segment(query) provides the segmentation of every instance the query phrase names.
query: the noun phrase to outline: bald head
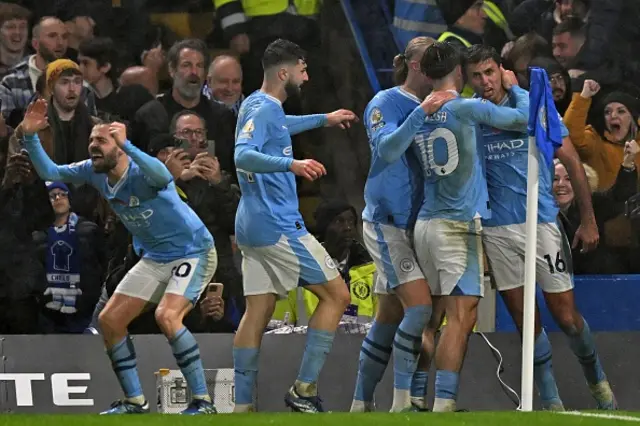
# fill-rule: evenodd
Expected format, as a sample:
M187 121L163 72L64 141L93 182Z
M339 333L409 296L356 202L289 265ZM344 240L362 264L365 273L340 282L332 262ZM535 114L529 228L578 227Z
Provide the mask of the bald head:
M119 82L122 87L136 84L144 86L152 95L156 96L158 92L158 82L157 77L153 71L150 68L142 66L134 66L124 70L119 79Z
M69 36L68 31L64 23L56 17L43 17L33 28L32 46L36 52L45 63L50 63L65 56L68 46L68 40Z
M242 93L242 69L239 60L232 56L226 55L222 55L215 58L210 65L208 73L207 81L213 97L218 101L223 103L229 106L233 106L239 99Z

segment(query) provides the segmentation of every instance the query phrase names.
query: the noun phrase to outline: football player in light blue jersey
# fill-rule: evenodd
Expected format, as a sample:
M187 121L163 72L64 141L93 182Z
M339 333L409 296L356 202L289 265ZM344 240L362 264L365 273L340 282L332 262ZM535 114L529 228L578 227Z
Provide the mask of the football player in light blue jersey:
M215 413L207 387L197 342L194 337L183 325L183 318L191 310L215 272L217 259L213 238L197 215L180 199L171 176L164 164L138 150L126 137L126 127L123 123L100 124L93 127L88 148L90 159L69 165L57 165L51 161L39 142L37 132L47 126L47 103L41 100L30 106L22 123L25 136L25 146L39 176L46 180L91 184L101 193L132 235L136 251L142 258L125 276L100 314L99 321L109 358L126 398L116 402L104 414L132 414L149 412L149 405L144 396L137 371L135 350L126 328L149 304L158 304L155 314L159 326L167 338L193 397L192 401L183 414L200 414Z
M492 217L483 221L483 240L495 287L500 293L519 331L522 330L523 313L524 258L525 254L528 150L528 131L526 123L518 129L507 131L482 125L487 181ZM600 363L588 325L575 306L573 292L573 283L570 267L570 249L557 224L558 207L552 192L553 171L539 152L539 198L536 279L542 290L549 310L559 326L569 338L570 346L582 365L588 383L600 409L615 409L615 399ZM500 56L492 47L477 45L469 49L466 68L468 80L477 95L497 105L513 107L515 99L502 88L500 73ZM598 231L592 208L591 193L581 161L569 138L567 129L563 126L563 144L556 152L557 157L567 166L580 203L581 225L575 244L581 242L585 251L594 248L598 240ZM564 410L553 374L551 346L537 313L535 330L534 371L535 382L540 394L543 409Z
M236 238L243 255L243 287L247 301L245 313L235 336L233 353L235 374L235 412L253 411L253 396L258 367L259 350L263 333L273 313L277 297L286 297L289 291L301 284L318 297L319 305L310 319L304 356L297 380L285 395L285 402L293 411L314 413L324 411L317 393L317 381L319 373L330 350L338 323L350 301L350 294L332 259L321 244L307 231L298 209L295 175L314 181L326 173L324 166L313 160L293 160L291 135L322 126L349 127L349 122L358 119L351 111L341 110L332 113L303 116L286 116L281 105L290 96L299 94L300 86L308 80L304 51L294 43L279 39L269 45L263 54L264 79L263 86L244 101L240 109L236 133L235 163L242 194L236 218Z
M363 232L364 242L376 265L377 277L374 290L380 300L373 324L362 344L357 380L351 412L375 411L373 400L375 387L382 377L392 353L394 354L394 394L391 412L397 412L413 409L426 410L426 371L415 374L423 331L431 315L431 301L429 288L416 259L409 233L415 221L415 212L422 199L422 181L417 160L411 151L402 152L391 149L399 141L411 141L421 127L428 113L436 111L441 105L430 108L423 100L431 89L428 79L420 72L420 60L425 49L436 41L426 37L419 37L410 41L404 53L394 59L398 86L379 92L368 105L365 111L365 124L371 148L371 164L364 195L366 204L363 214Z
M463 86L461 53L449 43L438 42L427 48L421 62L422 72L434 81L434 91L451 91L458 96L447 103L437 112L427 117L423 127L413 140L412 146L420 161L424 179L424 198L414 230L415 248L419 263L429 283L435 312L423 336L425 352L432 351L435 333L442 321L442 313L446 313L448 323L441 335L435 354L436 370L434 412L455 411L459 378L469 336L476 322L477 305L484 292L484 277L481 217L489 217L488 196L479 143L478 125L484 122L502 128L517 128L527 124L528 99L526 92L518 87L514 74L503 70L503 82L516 99L516 108L499 108L488 102L460 98L459 93Z

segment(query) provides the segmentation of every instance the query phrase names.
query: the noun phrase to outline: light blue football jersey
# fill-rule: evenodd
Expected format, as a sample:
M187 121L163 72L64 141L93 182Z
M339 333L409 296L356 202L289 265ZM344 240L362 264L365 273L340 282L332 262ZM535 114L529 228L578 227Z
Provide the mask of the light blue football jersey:
M273 245L284 235L290 238L297 238L308 233L299 210L295 179L295 175L284 167L280 172L258 173L241 169L236 160L238 178L242 194L236 216L236 239L239 244L249 246L266 246ZM271 157L293 161L292 141L285 114L279 100L260 91L256 91L243 101L239 114L236 131L236 157L240 148L248 148Z
M192 209L180 199L170 174L162 162L142 152L127 141L125 150L130 156L129 167L119 182L112 186L108 182L107 175L95 173L92 168L92 161L88 160L68 165L57 165L51 161L35 136L25 138L25 145L39 174L43 179L69 182L77 184L88 183L95 187L106 200L133 237L134 247L138 254L142 253L143 257L159 262L165 263L203 253L214 247L214 240L204 224ZM154 173L143 173L144 167Z
M484 152L486 164L486 177L492 214L490 218L483 221L483 225L489 227L526 223L527 176L528 164L528 153L529 141L526 123L519 130L503 130L487 125L482 125ZM541 152L538 152L539 168L539 190L538 223L549 223L557 221L558 209L552 189L554 170L546 163ZM515 100L512 95L508 94L499 105L505 107L515 107ZM568 136L568 129L562 124L561 132L563 138Z
M500 107L483 100L471 99L463 99L456 93L458 97L448 102L436 113L427 117L423 128L416 136L412 145L421 164L424 178L424 197L418 217L425 220L435 218L463 221L470 221L476 217L488 218L491 214L482 151L482 135L478 124L483 123L506 129L516 129L527 125L528 111L528 100L526 92L515 85L512 90L516 98L516 109Z
M381 156L379 148L381 140L395 134L412 112L420 107L421 101L415 96L406 92L399 87L395 87L380 92L370 101L364 113L365 125L371 150L371 163L368 178L365 185L364 196L366 204L361 217L368 222L386 224L405 229L412 227L422 196L422 177L419 164L412 150L407 150L395 161L389 162ZM405 136L409 143L424 121L423 111L421 120L418 114L414 130L408 128Z

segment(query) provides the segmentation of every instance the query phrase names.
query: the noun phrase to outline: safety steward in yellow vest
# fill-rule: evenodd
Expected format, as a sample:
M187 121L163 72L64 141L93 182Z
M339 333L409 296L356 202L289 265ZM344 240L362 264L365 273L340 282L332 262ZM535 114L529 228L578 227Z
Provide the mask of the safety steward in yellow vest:
M322 0L212 0L216 10L216 17L227 41L231 50L242 56L244 76L243 83L243 88L247 94L259 89L262 83L263 73L261 62L262 55L268 44L278 38L285 38L298 44L311 55L314 47L320 43L320 31L316 20L322 5Z
M497 5L491 1L473 0L437 0L437 4L447 25L448 29L438 37L438 41L447 41L457 46L463 51L475 44L498 44L495 48L499 51L505 42L513 38L505 18ZM501 35L497 40L485 40L489 27L498 28ZM462 93L462 97L472 97L474 93L470 85L465 85ZM496 39L495 31L491 33L492 39Z
M349 287L351 295L351 304L346 310L343 316L343 321L365 323L370 322L374 316L377 306L377 299L373 292L375 267L370 256L362 244L355 240L358 220L354 207L341 200L330 200L321 204L315 212L316 226L318 237L338 268L343 278ZM300 324L302 313L298 315L298 309L303 308L307 319L311 317L318 304L318 298L306 289L302 291L303 307L298 305L298 298L295 290L290 292L288 298L278 301L272 319L282 321L288 316L287 324Z

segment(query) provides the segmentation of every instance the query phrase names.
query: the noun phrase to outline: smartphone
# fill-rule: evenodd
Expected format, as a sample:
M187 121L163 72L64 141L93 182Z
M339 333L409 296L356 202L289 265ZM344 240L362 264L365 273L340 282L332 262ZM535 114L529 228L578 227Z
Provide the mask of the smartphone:
M176 148L181 149L186 151L190 149L191 147L191 145L189 141L175 138L175 144Z
M215 157L215 140L208 140L207 143L207 152L211 157Z
M632 220L636 220L640 219L640 194L636 194L630 198L625 202L625 216Z
M207 296L213 296L222 297L224 286L222 283L211 283L208 285L207 292Z

